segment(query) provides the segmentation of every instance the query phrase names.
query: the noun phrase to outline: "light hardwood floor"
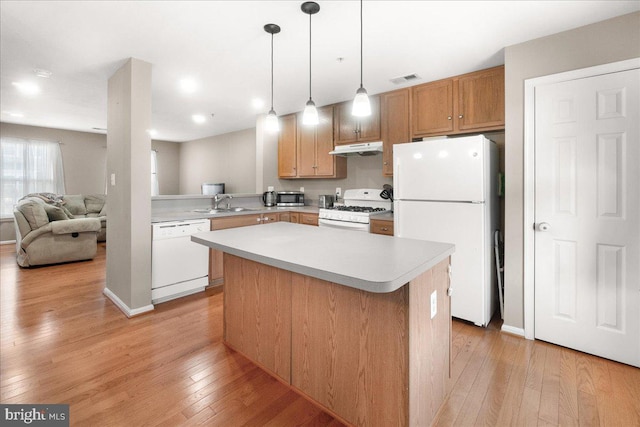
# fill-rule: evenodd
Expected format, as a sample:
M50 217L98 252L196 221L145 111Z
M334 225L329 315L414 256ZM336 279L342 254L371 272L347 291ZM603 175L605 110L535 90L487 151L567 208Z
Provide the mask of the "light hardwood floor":
M0 246L0 402L5 403L69 403L73 426L208 425L241 426L342 425L222 344L222 293L211 291L158 305L155 311L129 320L101 293L105 282L105 246L100 244L96 260L24 270L16 266L12 244ZM476 426L573 425L640 426L640 370L545 343L528 341L499 332L499 323L495 322L485 329L454 321L453 340L452 392L436 422L438 426Z

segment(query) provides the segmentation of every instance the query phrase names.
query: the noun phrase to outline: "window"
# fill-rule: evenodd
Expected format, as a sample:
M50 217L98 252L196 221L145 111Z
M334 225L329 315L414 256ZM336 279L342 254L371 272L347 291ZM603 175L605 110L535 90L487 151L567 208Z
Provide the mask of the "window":
M151 152L151 196L155 196L159 195L159 187L157 171L157 151L153 150Z
M29 193L44 192L59 194L65 194L64 178L62 156L59 143L55 142L23 139L19 138L0 138L0 165L1 169L0 182L1 193L0 208L0 217L13 217L13 207L18 200Z

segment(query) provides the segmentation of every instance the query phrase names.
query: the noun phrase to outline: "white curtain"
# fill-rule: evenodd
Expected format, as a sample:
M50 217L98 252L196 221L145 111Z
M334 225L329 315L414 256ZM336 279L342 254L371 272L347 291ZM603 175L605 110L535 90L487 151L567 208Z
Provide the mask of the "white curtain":
M1 168L0 185L2 192L1 197L0 216L5 217L12 216L14 204L22 197L30 193L47 192L64 195L65 190L62 154L60 144L56 142L4 137L0 141L0 164Z
M151 196L159 196L159 187L157 171L157 151L153 150L151 152Z

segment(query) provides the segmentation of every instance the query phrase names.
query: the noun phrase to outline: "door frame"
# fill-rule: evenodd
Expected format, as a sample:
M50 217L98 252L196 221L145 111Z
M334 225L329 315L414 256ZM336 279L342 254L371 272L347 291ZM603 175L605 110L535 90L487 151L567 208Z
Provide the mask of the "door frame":
M524 178L523 199L524 203L523 210L523 232L524 236L523 251L523 285L524 307L524 335L526 339L535 340L535 231L533 227L535 220L535 88L539 86L624 71L640 68L640 57L581 69L524 80Z

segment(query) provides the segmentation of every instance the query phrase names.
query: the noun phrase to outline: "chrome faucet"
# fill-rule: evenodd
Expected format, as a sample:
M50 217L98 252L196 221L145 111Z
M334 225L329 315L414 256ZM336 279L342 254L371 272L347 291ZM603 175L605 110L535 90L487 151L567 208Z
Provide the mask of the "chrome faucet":
M231 195L225 194L216 194L214 197L214 209L219 209L219 203L222 201L226 199L228 201L226 202L227 206L226 209L230 209L230 205L232 197Z

